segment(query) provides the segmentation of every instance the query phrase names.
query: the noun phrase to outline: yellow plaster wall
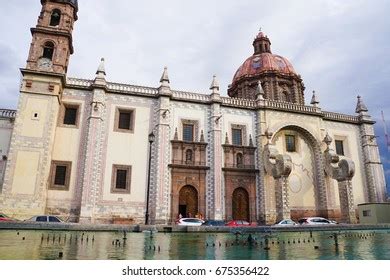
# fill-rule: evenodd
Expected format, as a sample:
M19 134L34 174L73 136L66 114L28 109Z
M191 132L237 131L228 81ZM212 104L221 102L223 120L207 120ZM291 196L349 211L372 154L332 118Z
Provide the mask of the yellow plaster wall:
M52 156L52 160L61 161L68 161L72 162L71 174L70 179L69 186L69 190L65 191L57 190L48 190L48 200L50 205L50 200L69 200L73 198L76 186L78 170L77 171L78 161L78 157L80 148L81 138L81 132L85 127L82 121L84 118L84 102L77 100L77 104L79 104L79 127L63 127L56 124L56 131L54 141L53 151ZM76 105L75 100L72 100L72 103Z
M34 194L36 186L36 180L39 167L40 159L40 153L36 152L24 151L21 150L17 152L16 163L13 180L12 191L13 194L21 194L30 195Z
M182 140L182 119L198 121L199 127L199 132L198 139L195 139L195 141L199 141L201 132L201 130L203 130L205 139L206 142L207 140L207 134L205 120L207 113L206 109L192 109L177 107L174 106L172 110L173 126L171 130L170 140L174 138L175 129L177 128L179 140Z
M25 108L19 112L21 119L20 123L22 124L20 135L28 137L35 137L39 138L43 137L44 129L45 122L48 109L49 99L42 99L29 96L27 98ZM38 117L34 118L34 114L37 113Z
M292 171L289 177L289 204L291 208L297 208L301 209L307 207L314 209L315 207L315 194L314 185L313 154L308 144L306 143L301 134L295 131L287 130L283 130L275 135L275 144L279 152L290 155L293 163ZM285 135L287 134L296 136L296 152L286 152Z
M143 106L128 106L112 104L110 108L107 149L106 154L106 163L104 171L104 181L103 200L110 201L115 201L138 202L143 203L146 198L146 193L148 161L148 151L149 147L148 136L151 130L149 126L150 120L150 112L151 108ZM111 193L112 168L113 164L126 165L131 165L132 167L130 194L123 194ZM134 132L132 133L114 131L114 126L116 106L125 109L134 109L135 113Z
M325 121L324 123L325 127L329 134L333 139L331 146L336 151L334 140L344 140L344 148L345 156L349 158L354 161L356 170L352 182L353 192L355 205L366 202L364 188L364 178L365 174L362 155L358 152L361 148L359 139L360 135L358 126L351 125ZM337 202L339 206L337 181L333 180L332 182L336 191ZM341 155L340 159L344 158Z
M223 145L225 142L225 137L227 132L228 136L230 145L232 142L232 133L231 126L232 124L239 125L245 125L246 127L246 133L245 137L246 139L246 143L242 143L245 145L249 145L249 136L251 133L253 142L255 145L254 129L253 116L251 115L238 115L234 114L224 113L223 116L222 136L221 138Z

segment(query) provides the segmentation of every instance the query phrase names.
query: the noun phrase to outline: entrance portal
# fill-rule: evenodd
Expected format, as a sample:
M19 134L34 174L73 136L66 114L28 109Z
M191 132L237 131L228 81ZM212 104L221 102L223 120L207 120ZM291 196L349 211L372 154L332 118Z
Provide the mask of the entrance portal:
M249 212L249 195L247 191L243 188L239 187L234 190L232 197L232 214L233 220L244 220L249 221L250 217Z
M192 186L189 185L182 187L179 193L179 207L178 211L182 216L183 217L194 217L198 212L198 193L196 189Z

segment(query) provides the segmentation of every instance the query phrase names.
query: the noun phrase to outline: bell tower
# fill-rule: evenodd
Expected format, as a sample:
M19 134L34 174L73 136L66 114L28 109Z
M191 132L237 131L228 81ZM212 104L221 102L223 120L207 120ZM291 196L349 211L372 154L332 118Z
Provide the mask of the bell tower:
M27 69L44 72L51 72L59 74L66 74L70 55L73 54L73 46L72 35L74 22L77 20L78 4L77 0L41 0L42 8L36 27L30 29L33 37L27 62Z
M21 70L23 76L21 84L16 118L10 144L10 148L2 190L0 192L0 203L5 213L12 213L22 219L47 212L46 204L48 193L48 186L51 162L55 159L52 155L57 125L57 120L62 100L62 94L65 86L67 69L70 56L73 52L72 33L74 23L77 19L78 4L77 0L41 0L42 8L36 27L31 28L32 40L26 67Z

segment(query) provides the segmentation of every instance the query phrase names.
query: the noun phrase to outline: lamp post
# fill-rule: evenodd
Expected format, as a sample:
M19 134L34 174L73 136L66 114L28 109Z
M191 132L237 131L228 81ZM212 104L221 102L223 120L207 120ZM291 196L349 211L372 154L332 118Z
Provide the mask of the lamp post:
M151 151L152 143L153 143L155 139L155 136L152 131L148 136L149 144L149 154L148 173L148 177L147 188L146 207L145 220L145 224L146 226L149 222L149 200L150 186L151 160Z

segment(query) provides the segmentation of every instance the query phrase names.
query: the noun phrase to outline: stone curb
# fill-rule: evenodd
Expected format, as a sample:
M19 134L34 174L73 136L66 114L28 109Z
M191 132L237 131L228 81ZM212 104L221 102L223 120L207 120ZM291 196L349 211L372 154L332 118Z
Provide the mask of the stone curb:
M200 232L249 233L263 233L286 232L319 231L334 231L357 230L390 230L390 224L370 225L344 225L314 226L301 226L283 227L267 226L245 227L228 227L224 226L220 227L211 227L199 226L201 227L189 226L163 225L124 225L102 224L88 224L66 223L42 223L20 222L0 222L0 230L49 230L84 231L122 231L133 232L154 231L170 233L171 232Z

